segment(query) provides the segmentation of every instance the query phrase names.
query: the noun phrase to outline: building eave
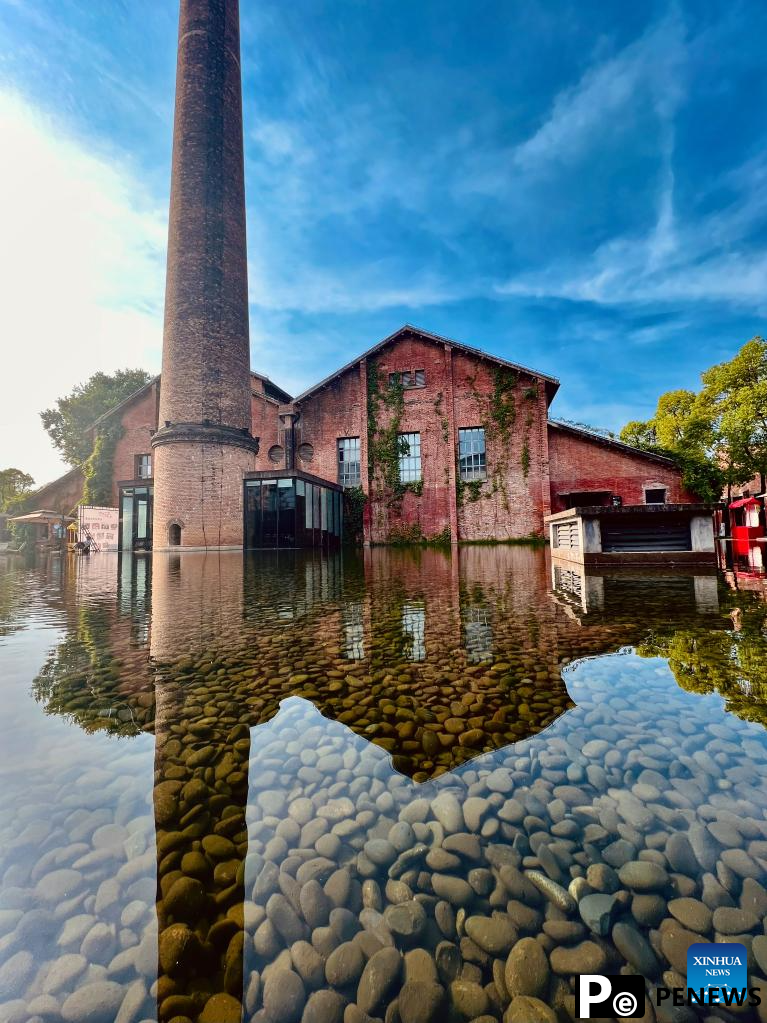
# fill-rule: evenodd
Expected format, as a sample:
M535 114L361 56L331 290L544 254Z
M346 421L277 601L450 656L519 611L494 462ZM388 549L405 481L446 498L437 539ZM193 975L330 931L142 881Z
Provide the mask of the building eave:
M640 457L644 459L675 468L679 468L678 463L672 458L629 445L621 441L594 433L586 429L579 428L569 424L550 419L547 426L584 440L601 445L634 457Z

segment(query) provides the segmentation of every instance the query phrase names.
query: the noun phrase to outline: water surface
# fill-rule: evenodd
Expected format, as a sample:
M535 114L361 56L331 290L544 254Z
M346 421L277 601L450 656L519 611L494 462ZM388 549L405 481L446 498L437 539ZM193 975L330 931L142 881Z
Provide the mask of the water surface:
M756 982L767 974L767 675L767 605L755 594L732 593L710 575L591 575L552 569L543 550L472 546L456 552L383 550L321 558L301 551L242 556L194 553L117 560L114 555L0 565L0 653L4 708L0 726L0 1020L229 1022L242 1020L430 1023L441 1019L526 1022L574 1019L573 987L580 973L638 972L653 986L682 986L691 941L742 941ZM660 1011L659 1019L737 1018L718 1009Z

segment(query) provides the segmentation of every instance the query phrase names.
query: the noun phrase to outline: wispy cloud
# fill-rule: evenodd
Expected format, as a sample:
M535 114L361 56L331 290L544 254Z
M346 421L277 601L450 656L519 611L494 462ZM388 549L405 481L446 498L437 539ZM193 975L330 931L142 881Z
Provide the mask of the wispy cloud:
M99 154L92 144L69 134L64 126L13 92L0 89L0 136L4 139L0 173L0 277L3 281L3 301L0 319L7 370L0 377L0 462L18 461L19 435L25 435L25 468L41 480L56 474L58 465L37 413L97 370L110 370L127 365L157 367L160 352L166 218L116 155Z

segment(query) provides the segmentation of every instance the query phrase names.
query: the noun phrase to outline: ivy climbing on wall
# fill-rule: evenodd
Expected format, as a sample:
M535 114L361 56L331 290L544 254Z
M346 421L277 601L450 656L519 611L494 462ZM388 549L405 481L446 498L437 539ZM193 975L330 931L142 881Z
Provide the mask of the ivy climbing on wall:
M108 423L99 429L91 454L83 464L84 485L83 503L87 505L108 506L112 504L112 485L114 457L117 444L123 433L122 424L118 421L110 424Z

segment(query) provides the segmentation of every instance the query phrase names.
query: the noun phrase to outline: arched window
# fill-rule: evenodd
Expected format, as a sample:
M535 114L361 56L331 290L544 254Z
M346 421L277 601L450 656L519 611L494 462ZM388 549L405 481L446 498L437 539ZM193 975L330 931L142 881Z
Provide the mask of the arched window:
M172 523L169 527L169 546L181 546L181 526L177 523Z

